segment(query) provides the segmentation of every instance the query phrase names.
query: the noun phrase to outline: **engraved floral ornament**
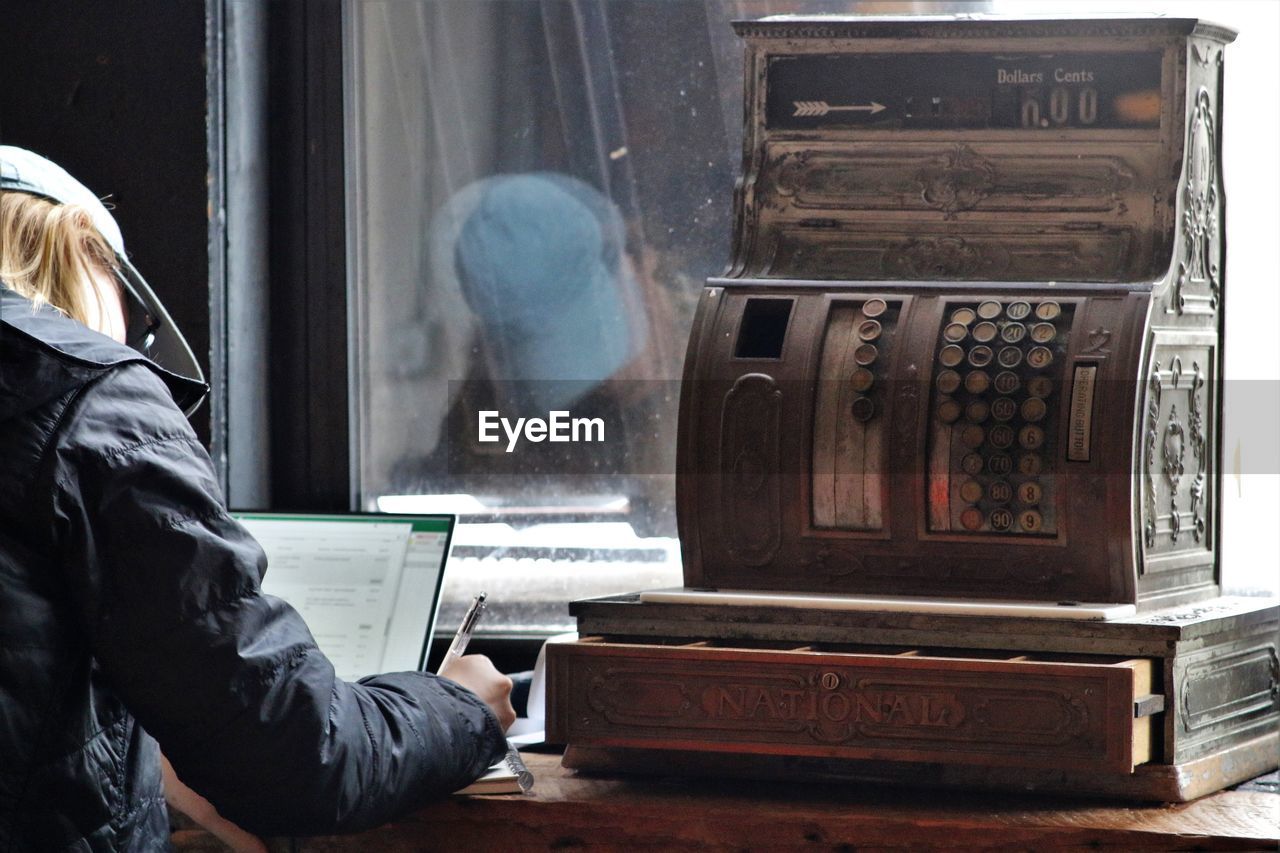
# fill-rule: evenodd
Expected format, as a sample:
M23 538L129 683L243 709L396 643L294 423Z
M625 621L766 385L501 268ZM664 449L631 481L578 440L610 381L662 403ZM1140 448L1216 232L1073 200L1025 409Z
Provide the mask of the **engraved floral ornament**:
M1161 379L1160 361L1155 363L1149 387L1145 447L1148 466L1144 541L1148 549L1155 547L1157 534L1157 478L1154 472L1157 465L1169 488L1170 526L1170 542L1177 543L1183 531L1179 501L1181 485L1185 474L1188 444L1196 464L1196 472L1190 488L1190 511L1193 521L1191 531L1196 542L1202 542L1206 531L1207 441L1201 396L1206 381L1200 364L1194 361L1188 382L1181 357L1175 356L1170 366L1168 389L1176 391L1185 389L1189 416L1184 427L1176 402L1171 406L1162 432L1159 422L1162 396L1165 386Z
M1207 478L1207 443L1204 431L1204 421L1200 397L1200 391L1206 383L1198 362L1193 362L1193 372L1189 397L1189 427L1193 454L1197 463L1197 473L1191 485L1191 511L1194 521L1193 534L1196 542L1202 541L1205 531L1204 507Z
M1153 365L1148 392L1147 427L1144 445L1145 455L1149 468L1155 466L1157 458L1155 448L1157 438L1163 388L1160 379L1161 362L1157 361ZM1147 478L1146 514L1144 526L1144 541L1148 549L1154 548L1156 543L1157 525L1156 513L1157 497L1156 479L1148 469Z
M971 209L989 196L995 184L995 170L991 163L975 154L967 145L956 145L954 149L944 155L942 161L923 168L918 172L916 178L924 202L932 208L942 211L946 219L953 219L958 211Z
M1178 417L1177 407L1175 403L1170 410L1169 419L1164 433L1163 448L1163 472L1170 488L1170 525L1172 539L1176 542L1181 531L1181 520L1177 502L1180 481L1184 472L1185 432Z
M1185 168L1186 182L1183 197L1182 229L1184 240L1183 258L1180 262L1173 304L1179 313L1188 307L1189 295L1183 290L1190 285L1208 285L1208 297L1201 297L1211 310L1216 309L1219 296L1219 268L1214 257L1219 215L1213 114L1208 90L1201 88L1197 97L1196 106L1188 132Z
M914 238L886 253L882 265L886 272L913 279L953 277L973 277L981 273L990 273L1008 266L1008 256L1004 248L996 244L981 246L971 244L962 237L945 236L934 238Z

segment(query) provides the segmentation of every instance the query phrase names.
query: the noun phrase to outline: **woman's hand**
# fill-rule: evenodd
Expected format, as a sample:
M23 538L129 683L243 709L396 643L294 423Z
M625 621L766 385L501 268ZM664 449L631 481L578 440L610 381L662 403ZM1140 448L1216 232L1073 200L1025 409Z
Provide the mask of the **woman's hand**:
M491 708L504 731L510 727L517 717L511 703L512 680L497 670L485 655L467 655L453 658L439 671L441 675L469 689Z
M213 805L179 780L168 760L161 756L164 796L169 807L183 814L223 842L235 853L270 853L261 839L247 832L219 815Z

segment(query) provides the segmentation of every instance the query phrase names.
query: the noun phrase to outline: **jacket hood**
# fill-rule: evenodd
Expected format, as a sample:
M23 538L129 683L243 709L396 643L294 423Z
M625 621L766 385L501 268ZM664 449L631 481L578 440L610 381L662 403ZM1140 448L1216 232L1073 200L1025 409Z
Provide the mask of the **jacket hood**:
M88 382L105 371L126 363L142 363L152 369L167 386L180 409L190 411L208 393L208 387L205 383L183 377L164 369L136 351L88 328L47 305L37 305L0 283L0 420L5 420L31 410Z

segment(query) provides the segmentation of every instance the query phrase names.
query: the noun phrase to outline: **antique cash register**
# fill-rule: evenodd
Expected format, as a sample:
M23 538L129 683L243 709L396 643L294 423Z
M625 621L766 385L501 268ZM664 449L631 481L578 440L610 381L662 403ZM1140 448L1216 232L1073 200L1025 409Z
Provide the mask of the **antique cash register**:
M1179 802L1275 768L1280 748L1279 610L1276 601L1219 595L1223 307L1226 291L1221 145L1223 52L1234 32L1200 20L1168 18L1031 20L967 18L778 18L735 25L746 44L744 169L736 190L733 258L724 276L707 281L689 343L680 410L678 509L685 587L573 603L581 640L548 649L548 739L567 745L565 764L574 768L746 775L783 779L854 779L1077 792Z

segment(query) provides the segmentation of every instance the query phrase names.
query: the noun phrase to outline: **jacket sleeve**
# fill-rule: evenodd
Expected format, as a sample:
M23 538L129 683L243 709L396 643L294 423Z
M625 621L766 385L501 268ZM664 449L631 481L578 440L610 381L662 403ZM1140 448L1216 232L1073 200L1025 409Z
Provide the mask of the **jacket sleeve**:
M259 590L267 560L258 544L225 510L209 459L158 377L142 364L117 368L84 390L48 451L53 543L69 581L74 604L102 673L145 729L155 737L180 777L234 822L261 834L315 834L357 830L380 824L429 799L466 785L502 754L506 743L494 714L473 693L447 679L417 672L373 676L353 685L338 679L296 610Z

